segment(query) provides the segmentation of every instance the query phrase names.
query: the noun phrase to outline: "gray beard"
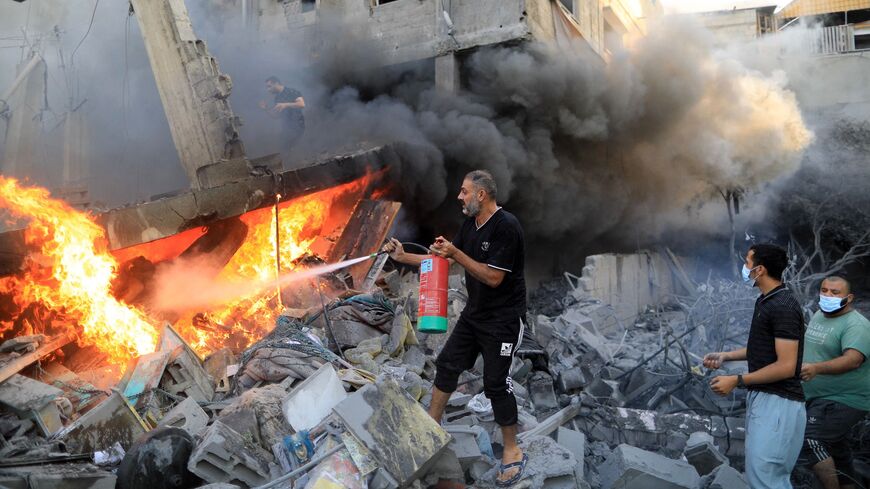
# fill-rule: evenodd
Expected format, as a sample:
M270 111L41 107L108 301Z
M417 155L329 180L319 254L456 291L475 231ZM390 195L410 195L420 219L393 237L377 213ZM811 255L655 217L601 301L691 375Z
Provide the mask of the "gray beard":
M466 206L464 205L462 209L462 213L467 216L471 217L475 217L479 214L480 210L480 205L476 201L472 201L471 203Z

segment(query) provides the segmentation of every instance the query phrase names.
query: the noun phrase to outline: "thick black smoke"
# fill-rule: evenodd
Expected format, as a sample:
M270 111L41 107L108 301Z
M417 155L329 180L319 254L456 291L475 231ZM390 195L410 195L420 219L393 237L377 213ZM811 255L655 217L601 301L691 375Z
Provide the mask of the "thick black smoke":
M353 63L329 64L316 67L311 116L301 154L315 154L353 142L395 142L411 144L417 151L407 154L400 178L407 202L419 214L433 209L436 229L445 214L459 217L452 196L464 172L478 167L492 171L500 187L500 202L520 216L531 241L583 248L595 243L613 248L633 248L651 243L670 231L716 232L727 227L727 215L719 191L738 189L748 194L763 184L792 174L812 136L805 126L798 105L781 76L766 75L720 55L706 31L683 21L654 24L649 35L604 64L599 58L557 51L553 46L533 43L518 47L482 49L463 59L463 78L468 82L459 95L438 92L429 81L431 73L418 66L401 76L393 72L374 77L363 55Z

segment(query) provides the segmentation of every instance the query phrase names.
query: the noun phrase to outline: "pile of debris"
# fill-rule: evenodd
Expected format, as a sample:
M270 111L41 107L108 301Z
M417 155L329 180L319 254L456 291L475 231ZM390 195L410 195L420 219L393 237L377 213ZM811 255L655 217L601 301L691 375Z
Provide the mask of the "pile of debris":
M501 434L483 390L481 363L462 376L440 427L426 413L435 371L434 360L448 336L416 332L417 275L394 270L381 274L376 291L339 298L320 308L284 311L272 332L237 356L227 347L202 360L170 325L164 326L157 351L132 360L119 384L104 392L51 361L45 369L38 361L57 348L57 339L21 336L0 345L0 405L4 411L0 420L0 487L101 488L289 487L304 488L493 487L501 448ZM741 473L744 441L743 392L719 399L707 387L712 374L700 367L702 352L723 350L745 341L745 319L752 307L753 291L727 281L695 285L687 296L674 295L669 305L649 306L626 325L612 304L601 303L569 277L545 312L530 318L531 334L520 348L511 372L518 403L522 447L530 458L525 477L516 487L577 488L747 488ZM449 308L452 328L467 299L461 274L450 276ZM746 368L738 364L723 367L730 372Z

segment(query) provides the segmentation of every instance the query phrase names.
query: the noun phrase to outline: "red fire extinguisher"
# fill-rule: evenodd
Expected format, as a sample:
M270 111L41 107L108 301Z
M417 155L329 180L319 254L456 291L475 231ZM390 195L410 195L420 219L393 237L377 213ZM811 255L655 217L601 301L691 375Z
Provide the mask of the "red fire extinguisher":
M446 333L448 329L447 306L448 302L448 279L449 263L447 259L436 256L428 255L420 264L420 279L418 317L418 330L425 333L434 334Z

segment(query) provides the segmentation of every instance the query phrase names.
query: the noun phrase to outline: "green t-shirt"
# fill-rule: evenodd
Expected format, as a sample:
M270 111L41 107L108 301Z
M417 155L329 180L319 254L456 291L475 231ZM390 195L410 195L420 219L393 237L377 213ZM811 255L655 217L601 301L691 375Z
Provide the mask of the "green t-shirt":
M838 375L817 375L812 381L802 383L806 399L823 398L844 404L856 409L870 411L870 321L858 312L854 310L844 315L834 318L827 318L819 311L812 317L805 334L804 363L817 363L827 361L842 356L846 349L854 349L865 355L865 362L857 369Z

